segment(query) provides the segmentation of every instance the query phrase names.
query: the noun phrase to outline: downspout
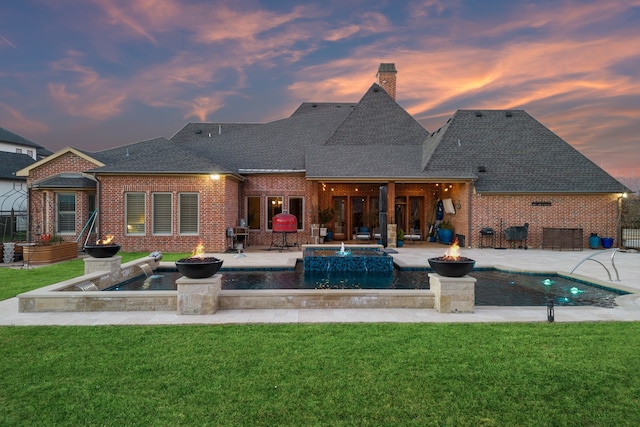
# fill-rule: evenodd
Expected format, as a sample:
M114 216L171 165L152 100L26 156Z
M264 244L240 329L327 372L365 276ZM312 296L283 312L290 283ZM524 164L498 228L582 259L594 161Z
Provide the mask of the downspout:
M237 220L237 224L240 225L240 219L242 219L242 215L243 207L242 202L243 196L242 196L244 189L244 181L241 181L238 186L238 202L237 207L238 205Z
M100 226L100 205L101 193L100 189L101 183L96 174L93 175L96 181L96 207L95 205L96 213L94 225L94 229L99 239L101 234L97 232ZM91 232L91 230L89 230L89 235ZM88 234L87 239L89 236Z
M31 204L32 192L32 184L29 184L27 188L28 188L27 197L27 231L28 233L27 238L27 242L29 243L33 243L33 233L31 229L32 223L31 212L32 202Z
M468 230L467 234L469 237L467 246L468 245L469 248L473 247L473 240L472 227L473 229L472 219L473 215L472 214L473 207L472 202L473 189L474 185L474 181L472 179L468 184L468 201L467 199L468 207Z

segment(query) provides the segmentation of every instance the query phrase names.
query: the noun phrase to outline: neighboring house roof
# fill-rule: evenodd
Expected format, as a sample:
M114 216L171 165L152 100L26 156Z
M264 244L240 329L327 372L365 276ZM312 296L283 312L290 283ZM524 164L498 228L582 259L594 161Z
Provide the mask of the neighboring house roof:
M35 148L36 153L36 157L41 158L48 156L54 153L40 145L23 137L8 130L4 128L0 127L0 141L3 142Z
M0 141L36 148L43 148L42 146L8 130L4 128L0 127Z
M624 192L629 190L562 139L523 110L458 110L444 126L430 135L424 147L432 152L424 167L429 175L456 176L478 176L475 185L477 193L551 193L555 192L598 193Z
M20 180L25 182L26 176L16 176L18 171L35 163L35 160L26 154L21 154L5 152L0 152L0 179Z

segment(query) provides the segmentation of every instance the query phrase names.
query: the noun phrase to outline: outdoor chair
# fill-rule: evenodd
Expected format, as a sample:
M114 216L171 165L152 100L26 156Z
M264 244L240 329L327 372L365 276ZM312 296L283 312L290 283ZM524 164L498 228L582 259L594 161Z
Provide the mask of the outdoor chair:
M368 241L372 239L371 238L370 229L367 227L360 227L357 231L356 236L356 240Z
M421 230L419 229L411 228L409 234L405 234L405 240L408 240L414 243L417 241L421 241Z

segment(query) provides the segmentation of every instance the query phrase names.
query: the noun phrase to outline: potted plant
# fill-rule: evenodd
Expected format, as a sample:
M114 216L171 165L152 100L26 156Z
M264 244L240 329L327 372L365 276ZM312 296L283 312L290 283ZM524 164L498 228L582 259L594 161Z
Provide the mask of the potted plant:
M333 211L330 207L325 209L318 209L318 216L320 223L320 231L321 243L326 239L327 241L331 240L331 232L326 226L333 218Z
M401 228L399 228L397 232L397 247L402 247L404 243L405 233L403 229Z
M454 228L452 224L448 221L442 221L438 226L438 240L442 243L447 244L451 244L453 240Z

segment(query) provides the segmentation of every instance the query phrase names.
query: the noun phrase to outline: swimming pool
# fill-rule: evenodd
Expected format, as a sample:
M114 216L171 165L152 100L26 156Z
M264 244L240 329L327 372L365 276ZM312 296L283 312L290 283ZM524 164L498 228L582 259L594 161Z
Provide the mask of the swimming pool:
M471 276L477 279L475 290L475 306L545 306L549 299L553 299L555 304L561 306L588 306L611 307L615 306L615 298L626 292L574 280L556 275L511 273L492 269L481 269L472 271ZM222 270L222 290L297 289L429 289L428 270L396 270L391 273L340 273L304 272L299 269L293 270L253 270L249 271L231 270ZM139 278L105 289L113 291L154 290L176 290L175 280L181 276L176 270L156 270L156 276Z

